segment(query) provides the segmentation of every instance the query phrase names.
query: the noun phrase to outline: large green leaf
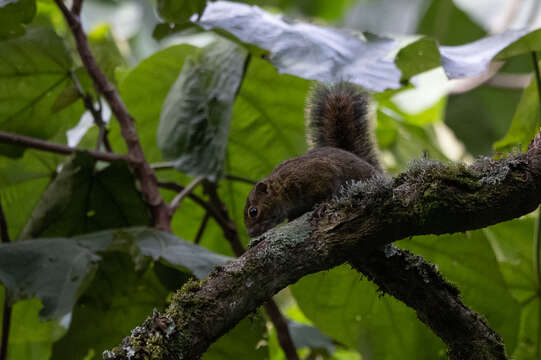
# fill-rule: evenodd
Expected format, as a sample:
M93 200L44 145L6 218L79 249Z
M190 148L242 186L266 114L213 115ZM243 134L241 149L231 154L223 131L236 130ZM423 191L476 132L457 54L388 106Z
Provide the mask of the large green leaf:
M319 329L339 342L353 348L357 348L365 358L386 360L390 359L422 358L438 359L439 350L443 345L437 337L416 318L415 312L390 296L381 297L377 295L377 287L366 280L361 280L360 274L344 265L331 270L311 275L305 277L292 287L294 296L303 312L314 324Z
M25 25L31 22L36 13L36 0L0 0L0 40L19 36L24 34L25 30Z
M29 150L20 159L16 159L0 156L0 201L2 205L8 226L8 230L11 240L17 239L21 230L29 218L41 195L54 175L58 165L63 158L53 154Z
M83 107L80 103L53 114L53 106L58 95L71 80L69 73L73 64L69 53L66 49L62 40L51 28L29 28L24 36L0 42L0 129L43 139L48 139L73 126L78 120L83 111ZM25 148L4 145L0 145L0 153L6 154L10 156L20 156ZM61 140L66 140L62 135Z
M532 360L540 358L541 328L539 317L541 306L538 281L536 273L537 265L535 260L539 258L534 256L534 246L532 246L535 225L533 217L524 217L490 227L482 230L494 249L501 271L509 289L513 295L521 305L520 327L518 334L518 343L512 357L518 360Z
M36 297L42 301L44 307L40 312L40 317L44 319L58 318L70 312L85 277L95 269L100 258L96 252L105 248L110 244L111 238L97 235L88 235L73 239L52 238L47 240L31 241L24 241L8 244L0 244L0 280L8 290L8 298L10 305L18 300Z
M124 226L145 225L149 223L150 219L147 208L135 186L133 177L126 163L117 160L98 172L94 170L95 162L89 154L81 153L76 155L70 162L64 165L60 173L46 190L21 234L21 238L29 238L59 236L71 236L88 232Z
M485 155L491 153L493 143L503 137L513 117L514 112L520 99L520 91L509 89L496 88L484 85L466 93L454 95L449 97L449 103L446 108L445 121L448 126L453 130L458 139L464 143L468 151L474 155Z
M125 252L131 256L137 268L144 268L149 260L156 261L160 260L171 267L188 271L200 278L205 278L215 266L225 264L230 258L213 253L203 248L183 240L171 234L165 233L149 228L134 227L93 233L70 238L43 238L0 245L0 281L8 290L8 298L10 303L23 299L38 297L45 306L39 315L45 319L58 318L70 312L76 299L83 289L83 280L89 280L105 252Z
M52 359L64 360L81 359L100 359L103 351L116 345L135 327L151 314L153 309L163 309L168 291L159 281L151 267L141 272L135 272L133 263L128 254L118 253L106 253L94 278L73 309L69 331L62 339L54 344L53 349Z
M268 359L268 347L259 345L266 333L265 320L261 314L257 313L255 315L251 315L240 322L229 332L224 336L211 345L202 358L204 360L220 360L227 359L250 360Z
M539 108L540 108L539 91L537 87L536 79L532 78L531 82L524 90L508 131L505 137L494 143L494 148L499 151L511 150L515 147L519 147L524 152L539 129L541 122Z
M11 322L9 331L8 360L28 359L35 360L47 360L51 359L52 347L54 342L61 338L66 333L66 328L60 324L60 320L53 320L45 322L39 320L38 313L42 306L38 299L31 299L18 302L12 307ZM0 312L0 319L2 315Z
M219 178L223 173L224 162L233 103L244 74L246 53L242 48L229 41L222 40L213 43L202 49L198 56L191 59L185 63L179 76L173 85L163 105L158 130L158 144L165 159L174 160L174 165L176 169L193 176L205 176L212 180Z
M158 162L162 160L157 144L157 133L158 123L163 102L178 75L187 56L194 53L197 48L187 45L175 45L160 51L145 59L127 74L119 84L119 91L130 113L135 119L135 125L148 162ZM126 152L126 147L117 122L112 122L109 138L114 149L119 152Z
M161 232L148 228L131 228L124 231L119 230L116 234L117 240L121 238L135 244L142 254L150 257L155 261L161 260L169 266L190 270L197 278L201 279L205 278L216 265L222 265L231 260L232 258L214 253L192 243L180 240L177 236L169 233Z

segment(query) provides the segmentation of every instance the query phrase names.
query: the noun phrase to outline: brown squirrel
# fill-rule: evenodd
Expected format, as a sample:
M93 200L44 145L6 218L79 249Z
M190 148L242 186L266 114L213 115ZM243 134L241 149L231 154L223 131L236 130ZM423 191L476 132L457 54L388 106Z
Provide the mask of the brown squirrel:
M311 92L307 99L306 114L308 143L313 149L298 157L287 160L278 165L269 176L257 183L248 196L244 211L244 220L250 238L258 236L286 219L290 221L311 210L315 204L328 200L338 192L342 185L349 181L367 179L382 172L369 131L368 110L368 96L349 83L341 82L333 85L317 85Z

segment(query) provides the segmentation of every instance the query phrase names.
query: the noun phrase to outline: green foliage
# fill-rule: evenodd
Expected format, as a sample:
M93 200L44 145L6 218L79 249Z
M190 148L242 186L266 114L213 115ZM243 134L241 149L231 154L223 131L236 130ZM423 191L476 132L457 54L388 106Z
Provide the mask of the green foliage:
M157 0L157 9L160 16L165 20L172 23L180 23L187 22L192 14L197 14L199 17L203 12L206 5L206 0Z
M25 25L31 22L36 13L36 0L0 0L0 40L3 39L16 37L24 34L25 30Z
M354 1L301 1L279 0L249 1L274 13L234 2L156 0L157 13L164 23L149 18L151 4L143 10L141 20L120 1L110 1L108 9L124 9L130 16L118 17L127 22L137 20L137 29L128 37L119 36L115 23L86 22L89 45L98 65L118 90L132 117L147 160L152 163L170 161L171 168L157 172L159 180L188 184L191 176L202 175L217 182L219 195L244 244L249 241L242 223L245 198L253 185L229 179L227 174L257 180L269 174L281 161L306 152L303 116L305 98L312 80L326 81L349 80L374 92L375 132L387 170L395 174L420 155L447 161L450 141L440 131L448 125L465 149L460 156L483 155L521 145L523 151L539 128L539 103L535 78L523 92L486 85L460 95L447 96L452 85L445 80L424 79L429 70L451 79L476 76L487 70L491 60L507 60L504 72L531 71L530 53L541 49L541 31L515 30L483 38L486 32L450 0L427 0L414 37L354 33L319 24L343 19ZM232 252L220 226L210 217L197 246L178 237L194 241L207 210L187 197L172 219L173 235L152 230L149 210L139 193L140 185L126 162L99 163L83 152L70 158L0 143L0 200L13 244L0 244L0 280L13 307L8 359L100 359L102 351L115 345L156 308L163 310L171 293L193 276L203 280L214 266L229 261ZM53 1L0 0L0 130L65 143L65 132L78 122L84 110L80 90L98 99L92 81L77 55L74 40ZM302 357L330 359L444 359L445 345L417 320L414 312L389 296L378 296L377 288L345 265L327 272L309 275L280 296L283 310L291 303L304 324L290 322L290 331ZM538 259L533 252L533 218L528 217L466 234L418 237L400 244L436 263L443 274L462 291L464 303L480 313L503 336L509 355L518 360L540 359L540 311ZM207 350L204 359L284 359L275 334L259 312L244 320ZM108 126L108 138L115 153L126 153L126 144L114 117ZM95 148L98 132L94 126L78 146ZM96 0L86 0L82 17L99 14ZM311 16L316 21L304 22L275 14L284 11L296 18ZM208 202L208 195L197 187L192 194ZM163 189L163 198L169 202L177 193ZM189 40L195 45L169 45ZM149 39L152 30L161 44Z
M232 110L234 101L244 73L246 53L243 49L232 43L224 41L219 41L206 46L196 57L189 58L185 63L179 76L173 85L163 105L158 128L158 145L165 159L174 161L174 165L176 169L191 176L205 176L214 181L222 176Z
M58 95L70 80L69 73L72 66L72 59L62 40L53 30L45 28L29 28L24 36L0 42L0 130L9 131L44 139L49 139L73 126L82 112L82 107L78 104L53 114L53 104ZM0 148L0 154L11 156L20 156L25 149L19 147L15 147L2 144Z
M95 162L89 154L83 153L76 155L70 162L64 165L63 170L49 186L34 209L32 215L22 231L21 238L30 238L60 236L71 236L111 228L125 226L148 225L150 221L148 211L135 186L132 175L126 164L120 161L112 163L102 170L95 171Z
M532 78L530 84L525 88L513 118L509 129L504 138L494 143L494 148L499 151L510 150L514 148L519 148L523 151L525 151L531 140L539 130L541 123L539 114L540 98L536 79Z

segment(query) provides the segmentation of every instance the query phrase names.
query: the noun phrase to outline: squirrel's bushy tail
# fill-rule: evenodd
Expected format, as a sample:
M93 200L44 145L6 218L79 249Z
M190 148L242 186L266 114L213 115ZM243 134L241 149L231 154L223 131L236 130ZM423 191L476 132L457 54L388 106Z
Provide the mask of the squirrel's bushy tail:
M355 85L345 82L342 82L330 85L323 85L319 84L313 88L307 99L306 116L309 144L315 147L331 146L352 152L379 170L381 170L369 128L370 127L368 115L369 100L367 94L358 90Z

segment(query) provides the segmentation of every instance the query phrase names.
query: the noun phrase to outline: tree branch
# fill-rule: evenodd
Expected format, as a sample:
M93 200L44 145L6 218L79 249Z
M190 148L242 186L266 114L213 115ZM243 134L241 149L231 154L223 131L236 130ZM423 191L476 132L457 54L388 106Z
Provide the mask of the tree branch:
M97 88L103 95L120 125L122 135L126 143L129 157L133 160L131 164L136 176L140 182L141 192L151 211L154 221L154 226L159 229L170 232L170 219L168 209L162 198L157 185L157 179L153 170L147 162L142 148L138 138L133 119L114 87L99 68L88 46L88 40L82 28L79 17L74 14L67 8L62 0L54 0L61 11L74 36L78 52L84 65Z
M66 145L54 143L39 139L17 134L0 131L0 143L3 143L55 153L59 154L68 155L75 153L87 152L95 159L109 162L117 160L123 160L131 162L134 161L129 156L111 153L90 150L72 147Z
M349 257L349 262L352 266L378 285L381 291L393 296L415 310L419 319L428 326L445 342L449 349L448 353L450 360L506 359L504 343L500 336L490 328L482 317L464 305L460 299L459 290L447 282L437 270L435 266L426 262L422 257L414 255L407 251L399 249L393 245L389 245L383 250L377 250L371 253L370 257L354 254ZM486 353L486 356L479 356Z
M328 269L343 263L353 254L366 261L380 247L403 238L423 234L440 234L481 228L529 213L539 205L541 194L541 135L537 134L526 154L514 155L502 160L480 159L470 166L456 165L447 166L427 160L415 162L408 171L391 180L383 177L352 184L342 197L318 206L314 212L305 214L295 221L271 230L253 241L253 245L243 256L213 271L205 281L187 283L173 298L170 306L164 314L157 314L145 321L138 331L123 340L120 346L104 353L104 359L141 359L149 355L161 359L198 358L214 340L228 331L239 321L280 290L308 274ZM456 335L457 344L461 343L462 336Z

